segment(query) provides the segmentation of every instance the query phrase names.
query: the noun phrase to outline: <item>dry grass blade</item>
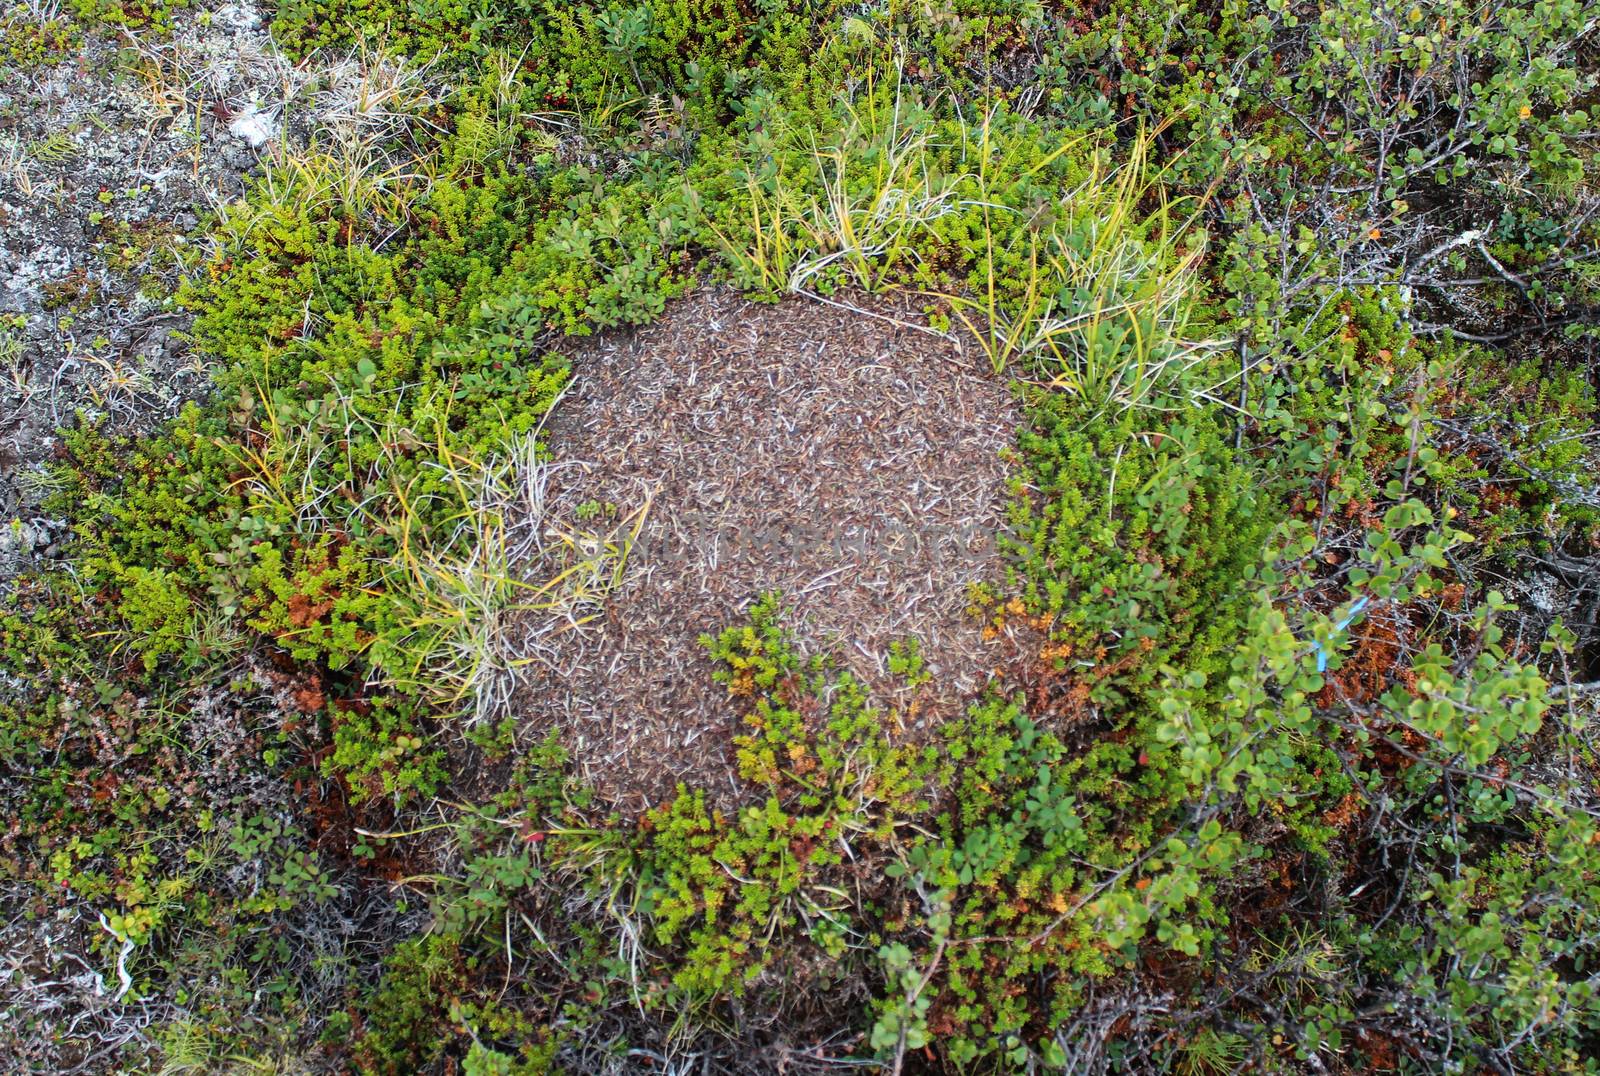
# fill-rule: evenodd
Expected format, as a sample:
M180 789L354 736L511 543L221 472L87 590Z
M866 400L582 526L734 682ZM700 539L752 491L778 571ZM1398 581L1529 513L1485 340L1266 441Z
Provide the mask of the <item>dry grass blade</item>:
M473 725L504 715L520 681L519 670L535 661L551 659L558 636L581 629L595 618L605 596L620 582L632 547L651 507L649 497L603 534L551 526L545 515L545 490L553 465L539 458L533 434L527 435L505 455L487 464L451 460L450 484L461 497L456 532L449 542L428 541L417 531L406 491L395 491L401 510L400 551L384 581L385 596L399 611L394 628L375 642L369 656L387 680L461 713Z
M844 120L836 136L824 145L812 138L799 175L783 173L769 160L747 159L744 168L746 216L732 231L706 222L744 286L772 295L804 292L817 276L839 266L852 285L874 292L917 260L932 223L959 208L954 194L963 177L937 173L930 164L935 146L927 123L898 85L891 105L879 106L869 88L865 105L843 104Z
M1217 343L1185 340L1194 270L1203 253L1203 236L1194 229L1195 213L1180 218L1176 207L1164 199L1148 165L1150 134L1135 140L1125 159L1113 169L1096 156L1090 175L1062 199L1064 220L1042 231L1007 226L995 216L1012 212L994 203L989 195L1021 162L1011 146L996 147L986 121L978 143L980 199L985 211L985 244L976 275L982 282L979 293L942 295L982 347L997 372L1018 366L1082 400L1091 410L1170 406L1181 396L1200 393L1183 376L1210 357ZM1154 213L1141 210L1152 195L1160 199ZM1019 275L1004 268L1022 260L1025 268Z

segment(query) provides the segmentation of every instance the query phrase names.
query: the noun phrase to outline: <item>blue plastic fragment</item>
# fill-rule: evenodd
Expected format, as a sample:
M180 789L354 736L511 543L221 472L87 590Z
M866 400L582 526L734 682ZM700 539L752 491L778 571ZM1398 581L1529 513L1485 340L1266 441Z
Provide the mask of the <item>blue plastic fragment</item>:
M1337 633L1347 628L1355 618L1369 604L1369 598L1365 595L1358 598L1352 605L1347 613L1334 627L1333 631ZM1315 643L1314 648L1317 661L1317 670L1320 674L1326 670L1328 659L1328 655L1321 643Z

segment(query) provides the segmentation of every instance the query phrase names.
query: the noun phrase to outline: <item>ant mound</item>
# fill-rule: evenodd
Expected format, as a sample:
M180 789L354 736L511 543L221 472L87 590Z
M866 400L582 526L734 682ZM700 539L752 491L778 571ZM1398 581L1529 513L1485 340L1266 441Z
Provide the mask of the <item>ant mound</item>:
M585 777L617 808L637 810L663 802L681 780L724 802L739 798L732 741L741 717L699 637L747 622L749 608L762 594L777 590L801 654L829 653L864 686L896 735L913 736L959 711L986 681L992 659L971 608L970 584L999 574L994 542L1005 504L1006 455L1022 418L1018 402L982 358L921 327L906 301L862 298L855 307L798 298L763 306L723 291L705 291L671 304L660 321L638 331L608 333L571 348L573 382L548 424L544 530L574 548L628 550L587 625L562 636L554 658L535 665L518 708L534 732L558 729ZM915 637L929 679L915 687L887 669L890 645Z

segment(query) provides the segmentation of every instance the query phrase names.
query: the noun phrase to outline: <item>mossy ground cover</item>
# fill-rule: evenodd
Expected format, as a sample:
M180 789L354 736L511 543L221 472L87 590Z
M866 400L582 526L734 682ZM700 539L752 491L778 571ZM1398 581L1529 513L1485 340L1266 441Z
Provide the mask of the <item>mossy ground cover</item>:
M75 538L57 561L10 584L1 634L4 900L19 962L4 987L11 1053L36 1071L699 1072L834 1071L1593 1071L1600 1017L1596 963L1600 502L1595 493L1594 12L1579 2L1352 4L834 5L654 0L635 5L284 4L268 15L288 72L340 64L276 104L223 100L209 123L268 115L277 131L244 198L211 211L179 254L188 348L210 373L210 393L147 436L74 421L48 486ZM702 640L732 720L733 797L685 782L639 811L618 811L572 764L571 730L523 722L507 630L603 617L637 533L602 500L555 538L537 515L565 391L583 357L558 339L648 324L687 294L721 286L785 304L888 293L1010 385L1027 419L1010 447L1000 570L966 600L997 656L992 675L934 729L904 737L892 689L868 688L839 651L796 634L784 594L764 594ZM84 5L5 17L31 29L8 62L33 66L117 26L148 44L208 10ZM931 680L914 625L879 658L911 691Z

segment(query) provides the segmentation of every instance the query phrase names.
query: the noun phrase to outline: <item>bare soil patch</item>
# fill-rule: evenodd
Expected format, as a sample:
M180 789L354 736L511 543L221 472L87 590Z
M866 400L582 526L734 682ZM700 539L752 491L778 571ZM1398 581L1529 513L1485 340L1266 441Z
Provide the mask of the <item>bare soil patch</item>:
M1008 452L1021 419L1021 407L980 356L924 329L909 302L855 297L848 308L800 298L763 306L722 291L706 291L673 304L659 322L636 332L608 334L572 348L574 384L547 429L553 454L546 526L595 530L597 517L622 518L646 502L650 507L621 583L609 596L604 615L565 647L563 660L531 677L520 708L532 730L561 729L587 779L620 808L635 810L660 802L682 780L725 800L738 797L731 742L740 718L698 637L744 621L747 609L764 591L780 590L803 648L829 651L871 690L889 722L910 737L958 711L984 683L994 658L970 609L972 583L998 573L993 537L1001 523ZM931 680L915 689L886 668L891 642L917 637Z

